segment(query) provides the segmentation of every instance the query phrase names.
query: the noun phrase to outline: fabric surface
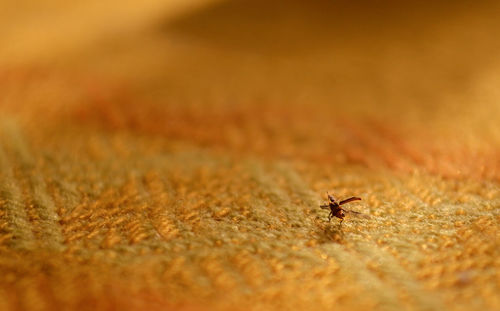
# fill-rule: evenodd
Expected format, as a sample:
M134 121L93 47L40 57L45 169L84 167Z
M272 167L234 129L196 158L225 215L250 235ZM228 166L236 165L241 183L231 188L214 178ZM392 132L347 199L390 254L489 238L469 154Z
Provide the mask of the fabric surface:
M129 1L41 2L25 0L0 4L0 190L0 310L500 310L500 290L500 13L498 3L439 2L425 5L416 2L282 1ZM345 206L362 215L347 215L342 225L318 205L325 204L327 191L340 200L354 195L363 199Z

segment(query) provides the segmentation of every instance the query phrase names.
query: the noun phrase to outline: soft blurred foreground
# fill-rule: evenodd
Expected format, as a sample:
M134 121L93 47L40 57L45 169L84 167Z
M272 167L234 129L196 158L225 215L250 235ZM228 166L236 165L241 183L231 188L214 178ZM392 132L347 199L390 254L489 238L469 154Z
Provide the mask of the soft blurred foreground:
M500 5L495 2L442 1L433 3L385 1L158 1L23 1L0 3L0 276L0 310L497 310L500 306L500 87ZM326 200L326 190L339 199L356 195L364 200L348 207L363 213L363 217L347 217L341 226L318 207Z

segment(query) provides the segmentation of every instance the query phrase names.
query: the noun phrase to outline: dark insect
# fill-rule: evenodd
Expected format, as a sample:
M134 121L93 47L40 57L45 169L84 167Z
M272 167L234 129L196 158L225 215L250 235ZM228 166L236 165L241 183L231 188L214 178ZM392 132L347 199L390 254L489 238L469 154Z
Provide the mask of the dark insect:
M340 219L341 219L340 224L341 224L344 219L345 215L345 212L357 214L361 214L361 213L349 210L346 210L341 207L341 205L354 201L359 200L361 200L361 198L355 197L353 197L337 202L335 200L332 196L327 193L329 199L329 203L326 205L321 205L319 206L323 209L330 209L329 220L330 222L332 217L336 217Z

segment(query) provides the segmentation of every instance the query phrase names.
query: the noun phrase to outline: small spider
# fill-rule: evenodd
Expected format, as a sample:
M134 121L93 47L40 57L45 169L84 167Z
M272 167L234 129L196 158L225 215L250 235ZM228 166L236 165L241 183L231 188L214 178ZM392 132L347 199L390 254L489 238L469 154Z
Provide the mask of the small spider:
M321 205L319 206L323 209L330 209L329 220L330 222L332 217L336 217L340 219L341 219L340 224L343 222L345 215L344 211L345 212L357 214L361 214L361 213L349 210L345 210L340 206L342 205L353 201L360 200L362 199L357 197L352 197L341 201L337 203L333 197L327 193L329 199L329 203L326 205Z

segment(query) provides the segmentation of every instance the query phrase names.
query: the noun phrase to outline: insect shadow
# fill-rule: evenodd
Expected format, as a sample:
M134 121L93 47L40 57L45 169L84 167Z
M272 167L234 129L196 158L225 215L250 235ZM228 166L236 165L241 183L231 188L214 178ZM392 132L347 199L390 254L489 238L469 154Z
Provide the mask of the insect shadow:
M317 243L321 244L330 243L336 243L343 244L345 238L345 234L340 224L333 225L329 223L326 223L318 218L316 222L316 228L315 232L317 237Z

